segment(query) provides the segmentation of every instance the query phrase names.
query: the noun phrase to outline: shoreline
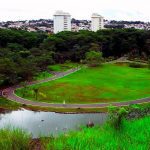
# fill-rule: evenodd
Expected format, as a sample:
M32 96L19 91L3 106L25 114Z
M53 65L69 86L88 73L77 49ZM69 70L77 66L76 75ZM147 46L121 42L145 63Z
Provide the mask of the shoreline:
M103 111L100 107L99 109L97 108L93 108L87 109L89 108L83 109L78 110L78 108L70 109L69 110L62 108L52 108L46 107L48 108L34 107L33 109L33 106L20 107L16 109L10 109L5 107L1 107L0 105L0 114L9 112L13 111L17 111L23 109L30 111L39 112L52 112L62 114L83 114L94 113L92 114L97 113L106 113L108 112L107 108L104 108Z

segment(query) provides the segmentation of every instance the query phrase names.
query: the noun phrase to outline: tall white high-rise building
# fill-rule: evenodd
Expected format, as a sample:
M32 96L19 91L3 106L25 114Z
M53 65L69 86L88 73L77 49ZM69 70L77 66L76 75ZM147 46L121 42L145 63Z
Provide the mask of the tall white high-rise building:
M92 18L91 26L91 30L95 32L98 30L103 29L104 29L104 18L100 15L96 13L93 13L91 18Z
M63 31L71 31L71 15L68 13L61 11L56 11L56 13L54 15L54 33L57 33Z

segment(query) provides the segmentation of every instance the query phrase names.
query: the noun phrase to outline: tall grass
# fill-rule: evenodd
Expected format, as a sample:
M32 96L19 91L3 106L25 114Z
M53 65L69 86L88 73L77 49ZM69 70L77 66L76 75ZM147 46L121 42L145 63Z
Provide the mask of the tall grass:
M18 109L21 105L21 104L5 99L7 98L0 97L0 108L4 108L12 110Z
M47 145L47 150L53 149L56 150L136 150L146 150L150 149L150 124L149 126L150 121L150 117L146 117L142 119L129 121L125 120L123 122L122 128L118 130L112 127L107 123L103 126L102 127L86 128L82 129L82 131L74 132L68 133L70 134L60 136L60 137L55 139Z
M0 132L0 150L29 150L29 145L31 138L31 136L26 132L20 129L12 129L12 130L8 128L4 128L6 129L1 129Z

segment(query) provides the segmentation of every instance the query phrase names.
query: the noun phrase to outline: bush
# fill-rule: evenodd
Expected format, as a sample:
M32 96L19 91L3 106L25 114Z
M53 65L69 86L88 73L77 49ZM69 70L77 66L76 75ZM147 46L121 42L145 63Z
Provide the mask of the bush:
M119 129L121 127L122 123L123 120L128 112L127 111L124 107L116 108L118 107L110 106L109 109L109 122L111 125L112 126L116 129Z
M98 66L99 64L100 66L103 60L102 53L103 52L92 51L90 51L86 53L86 60L89 66L94 67Z
M147 66L145 65L140 63L132 62L133 63L129 63L129 67L136 68L145 68Z
M148 67L150 70L150 58L148 61Z

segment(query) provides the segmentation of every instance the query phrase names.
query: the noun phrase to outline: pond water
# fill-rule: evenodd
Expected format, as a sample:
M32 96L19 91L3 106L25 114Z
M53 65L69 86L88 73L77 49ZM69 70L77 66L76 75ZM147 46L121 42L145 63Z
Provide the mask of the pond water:
M81 126L86 126L86 124L90 121L91 121L96 125L100 125L106 121L107 115L108 114L102 113L96 113L76 114L64 114L52 112L37 112L23 109L21 110L13 111L8 113L2 114L0 114L0 128L8 127L9 126L14 127L18 127L27 131L32 134L32 138L36 138L40 136L51 136L49 135L57 136L58 134L67 132L70 130L76 130L80 129Z

